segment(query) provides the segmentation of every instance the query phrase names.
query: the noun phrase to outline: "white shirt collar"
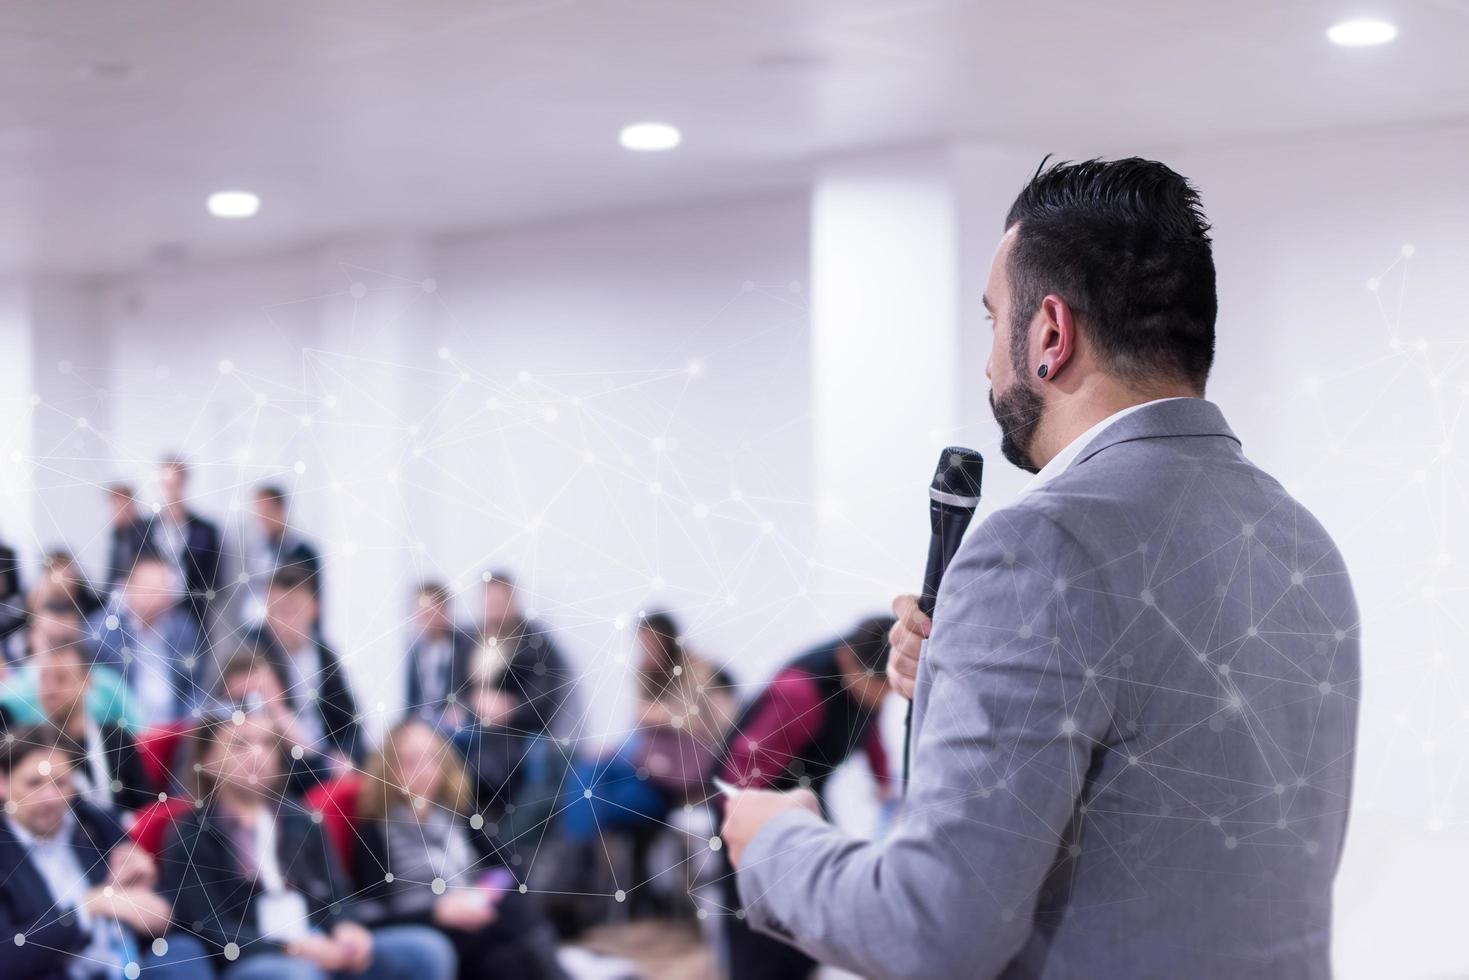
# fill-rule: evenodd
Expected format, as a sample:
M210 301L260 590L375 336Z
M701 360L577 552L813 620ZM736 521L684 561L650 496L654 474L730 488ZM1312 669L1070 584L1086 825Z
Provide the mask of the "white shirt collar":
M8 818L7 822L12 833L25 848L29 849L41 846L62 844L70 842L75 822L75 818L72 811L68 808L58 829L54 834L47 838L39 838L34 835L17 820Z
M1119 420L1143 407L1165 401L1176 400L1190 396L1177 396L1168 398L1158 399L1129 406L1101 420L1070 442L1038 472L1022 490L1022 494L1029 493L1054 480L1064 472L1093 439Z

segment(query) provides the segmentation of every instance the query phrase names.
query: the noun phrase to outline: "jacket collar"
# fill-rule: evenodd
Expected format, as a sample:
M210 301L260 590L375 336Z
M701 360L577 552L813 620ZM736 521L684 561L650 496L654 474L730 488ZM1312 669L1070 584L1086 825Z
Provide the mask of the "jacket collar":
M1080 465L1099 453L1117 444L1144 439L1183 437L1223 437L1240 445L1240 440L1229 427L1221 411L1213 402L1200 398L1175 398L1149 403L1126 415L1096 435L1079 453L1072 465Z

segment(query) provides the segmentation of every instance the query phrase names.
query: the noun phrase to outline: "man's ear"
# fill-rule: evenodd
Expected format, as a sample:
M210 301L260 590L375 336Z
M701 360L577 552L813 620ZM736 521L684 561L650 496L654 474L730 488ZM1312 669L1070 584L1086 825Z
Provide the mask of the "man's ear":
M1036 371L1040 379L1053 379L1064 370L1074 354L1077 336L1074 312L1063 298L1055 294L1048 294L1042 301L1039 313L1041 320L1041 334Z

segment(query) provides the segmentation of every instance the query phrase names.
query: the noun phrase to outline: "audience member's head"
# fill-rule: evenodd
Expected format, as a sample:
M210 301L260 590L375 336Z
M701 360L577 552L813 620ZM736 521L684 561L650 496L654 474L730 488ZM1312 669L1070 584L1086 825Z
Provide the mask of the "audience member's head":
M644 696L657 698L668 688L683 671L686 661L686 653L678 626L670 614L662 611L642 614L639 619L636 635L639 653L638 672Z
M414 623L419 634L442 636L453 632L453 593L446 585L436 582L429 582L424 584L416 591L414 613Z
M160 460L158 478L161 498L164 506L171 509L182 507L186 504L187 485L190 471L188 462L183 456L175 454L167 456Z
M512 577L506 571L496 570L489 573L484 583L482 628L485 636L506 636L521 625L523 616L515 583Z
M288 767L284 743L276 727L264 713L239 711L228 718L212 720L201 726L195 734L193 744L198 799L223 798L235 802L278 804Z
M309 569L292 566L283 566L274 573L268 587L266 601L266 625L273 638L287 653L293 653L314 639L314 631L319 613L319 606L313 574Z
M389 730L381 746L370 758L365 771L366 781L358 800L358 815L369 819L389 816L405 807L420 815L435 809L458 815L470 805L469 785L463 762L456 749L424 722L410 718Z
M36 655L58 647L80 642L85 634L83 618L76 604L58 587L52 585L49 589L39 585L32 593L27 632L27 645L30 655Z
M113 483L106 488L111 512L111 523L117 527L125 527L132 524L138 517L137 501L135 489L131 485L123 483Z
M154 624L178 605L181 597L181 584L175 568L154 554L145 551L134 561L122 589L122 600L129 613L145 624Z
M221 669L217 699L230 706L248 708L268 708L286 702L285 688L276 666L264 652L255 646L247 644L232 654Z
M255 514L263 533L272 540L280 540L285 534L288 524L288 497L284 488L274 484L263 484L256 487L254 504Z
M61 829L69 811L74 794L71 754L61 743L59 733L48 726L31 726L13 731L0 740L0 798L4 803L4 812L11 822L36 837L51 838Z
M895 623L891 616L875 616L862 620L845 637L836 655L843 674L843 683L852 696L869 708L879 707L889 691L886 670L890 650L889 635Z
M39 705L49 723L58 729L74 735L84 729L87 717L87 697L91 683L92 662L77 643L58 646L35 656Z
M70 595L75 596L80 590L91 590L91 583L75 556L68 550L61 548L54 548L47 551L44 556L44 565L47 578L64 589Z

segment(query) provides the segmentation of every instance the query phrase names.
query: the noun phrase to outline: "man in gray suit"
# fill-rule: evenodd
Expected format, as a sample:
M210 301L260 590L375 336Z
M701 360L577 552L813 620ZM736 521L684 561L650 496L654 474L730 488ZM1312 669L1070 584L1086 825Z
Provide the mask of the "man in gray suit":
M1330 975L1331 888L1347 823L1359 688L1359 620L1343 558L1319 523L1272 478L1249 462L1218 408L1202 398L1214 348L1215 283L1208 229L1194 188L1157 162L1130 160L1056 165L1038 172L1013 205L987 283L986 304L996 325L988 373L1005 457L1037 475L1024 494L974 526L946 575L931 624L908 596L897 600L890 673L896 690L914 699L911 781L902 813L884 841L855 840L821 820L808 794L742 791L731 801L723 829L748 922L821 960L872 977L1320 977Z

